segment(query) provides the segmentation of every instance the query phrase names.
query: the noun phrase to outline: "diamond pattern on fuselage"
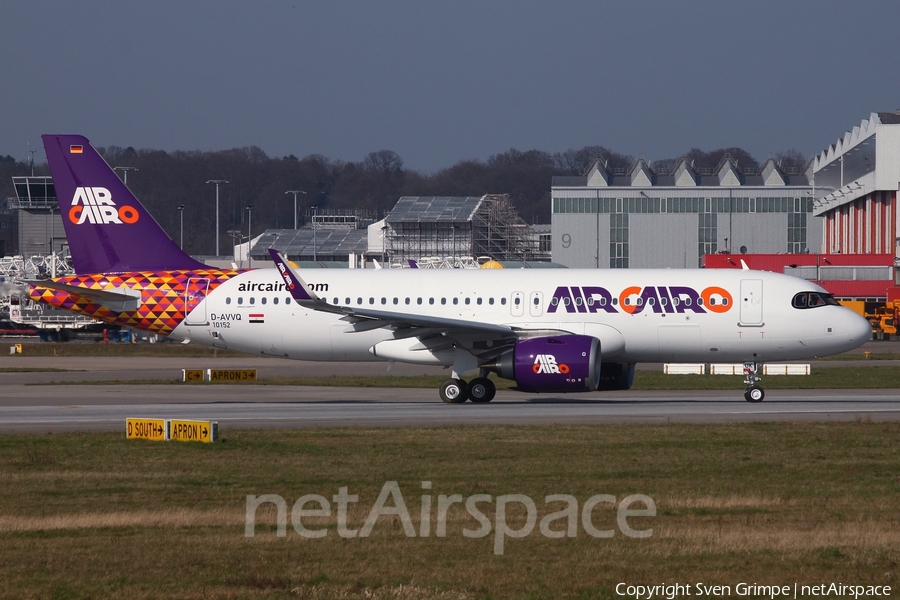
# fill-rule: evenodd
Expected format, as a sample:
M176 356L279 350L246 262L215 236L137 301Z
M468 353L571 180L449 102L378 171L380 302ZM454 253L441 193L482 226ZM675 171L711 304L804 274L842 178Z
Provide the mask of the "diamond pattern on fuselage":
M238 275L244 271L208 269L208 270L159 272L142 272L113 275L94 274L63 277L53 280L67 285L99 290L114 288L127 288L141 291L141 306L133 311L116 312L83 296L65 291L42 287L38 284L32 284L30 294L31 300L44 302L52 306L76 312L105 322L163 335L170 334L205 297L224 282ZM198 284L203 280L209 281L209 286Z

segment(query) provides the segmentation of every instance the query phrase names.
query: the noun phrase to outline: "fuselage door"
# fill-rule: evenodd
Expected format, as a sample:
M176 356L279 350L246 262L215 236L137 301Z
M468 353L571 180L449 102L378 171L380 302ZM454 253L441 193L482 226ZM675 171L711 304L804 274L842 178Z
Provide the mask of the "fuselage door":
M740 325L760 325L763 321L763 281L758 279L741 280L740 305Z
M538 317L542 315L543 300L543 296L542 292L531 292L529 300L529 310L531 316Z
M524 293L516 291L518 292L512 292L510 300L510 308L512 316L524 316Z
M207 296L209 288L209 279L203 278L190 278L185 290L184 303L184 311L187 316L185 323L187 325L208 325L207 307L205 300Z

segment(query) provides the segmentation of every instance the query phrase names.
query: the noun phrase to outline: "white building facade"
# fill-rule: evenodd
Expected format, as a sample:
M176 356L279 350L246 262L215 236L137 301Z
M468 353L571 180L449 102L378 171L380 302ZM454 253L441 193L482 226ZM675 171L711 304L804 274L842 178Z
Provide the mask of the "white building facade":
M610 173L598 159L584 177L554 177L552 189L552 260L572 268L698 268L703 255L719 252L780 253L819 252L822 245L822 224L813 217L813 188L806 174L783 172L771 158L760 169L742 170L727 154L716 168L698 172L683 158L671 171L654 172L644 160L638 160L629 172Z

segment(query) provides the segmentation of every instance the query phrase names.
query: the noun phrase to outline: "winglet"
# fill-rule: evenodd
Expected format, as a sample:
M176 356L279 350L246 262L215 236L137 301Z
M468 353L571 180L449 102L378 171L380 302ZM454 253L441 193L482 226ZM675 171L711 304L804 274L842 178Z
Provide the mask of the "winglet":
M321 302L314 292L311 291L305 283L293 270L287 262L285 258L273 248L269 248L269 252L275 264L277 269L285 284L287 289L293 298L300 304L307 304Z
M412 259L408 259L408 262L409 268L415 269L419 268L417 263L416 261Z
M750 270L748 266L744 260L742 258L740 261L742 268L742 270Z

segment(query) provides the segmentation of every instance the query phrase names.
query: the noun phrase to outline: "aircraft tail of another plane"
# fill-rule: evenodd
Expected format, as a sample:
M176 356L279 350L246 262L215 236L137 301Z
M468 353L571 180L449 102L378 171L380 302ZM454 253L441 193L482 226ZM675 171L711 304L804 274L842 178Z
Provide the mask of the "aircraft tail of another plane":
M207 267L185 254L152 217L85 137L76 135L43 135L43 140L75 271L79 274L98 273L120 273L132 271L165 271L203 269Z

